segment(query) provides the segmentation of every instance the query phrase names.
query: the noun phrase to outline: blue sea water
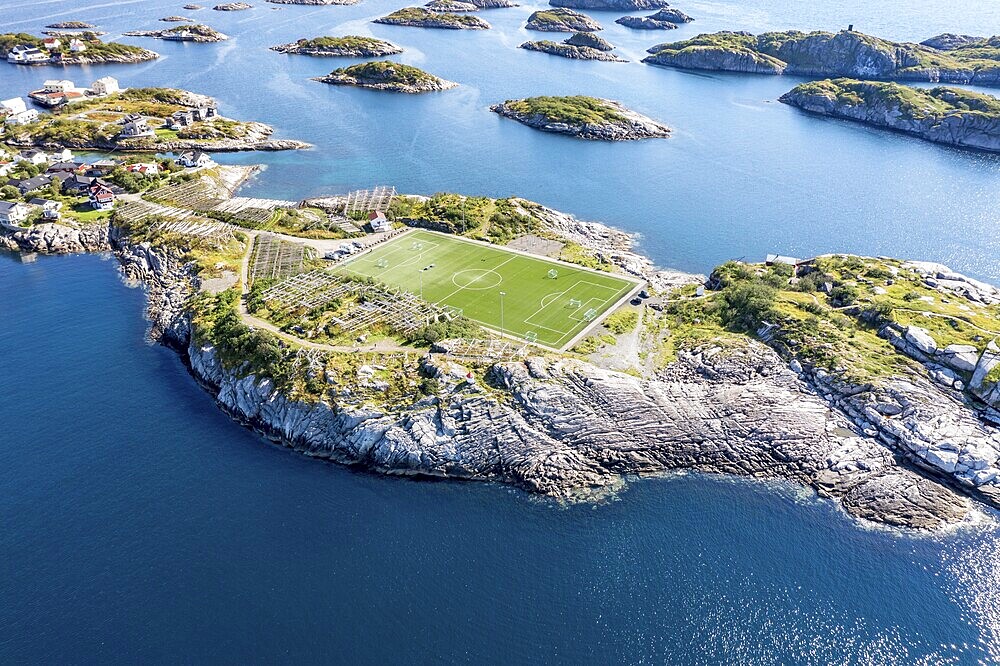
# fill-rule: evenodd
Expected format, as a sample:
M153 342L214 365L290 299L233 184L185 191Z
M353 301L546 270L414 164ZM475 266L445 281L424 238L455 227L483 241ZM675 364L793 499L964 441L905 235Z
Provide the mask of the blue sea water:
M862 528L831 504L792 486L690 475L631 483L620 495L594 505L560 506L501 486L383 478L317 462L273 446L233 423L191 379L173 352L145 343L142 292L122 285L113 260L96 256L45 258L27 264L0 255L0 610L0 662L466 662L995 663L1000 660L1000 530L994 513L958 533L929 537ZM678 3L697 22L668 33L633 32L612 23L618 14L594 13L632 64L578 63L514 48L531 37L522 22L540 3L482 13L495 29L477 34L373 25L368 20L404 5L403 0L368 0L351 7L281 7L260 2L250 12L193 14L234 39L214 46L131 39L166 56L150 64L66 69L64 74L83 83L110 73L127 85L172 85L216 95L227 115L262 120L317 147L307 152L225 156L226 160L269 165L246 192L290 199L386 182L411 193L450 190L495 195L516 194L642 234L643 249L662 265L703 272L730 257L843 250L940 260L988 280L1000 278L996 198L1000 159L801 114L774 101L795 79L682 73L638 64L645 47L715 29L856 28L895 39L919 40L940 32L1000 33L1000 5L993 2L782 2L771 0ZM671 140L605 146L541 134L488 113L488 104L511 96L590 93L618 99L675 127ZM408 49L398 58L463 85L436 95L399 97L308 82L342 63L274 54L265 47L308 35L374 33ZM112 34L156 26L158 17L185 12L180 1L6 0L0 3L0 30L36 30L56 20L89 20ZM60 71L0 65L0 98L19 95Z

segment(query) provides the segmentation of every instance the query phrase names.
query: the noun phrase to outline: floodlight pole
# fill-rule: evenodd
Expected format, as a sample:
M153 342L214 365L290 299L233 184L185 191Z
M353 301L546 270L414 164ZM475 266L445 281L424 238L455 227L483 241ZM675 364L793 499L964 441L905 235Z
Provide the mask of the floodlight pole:
M505 334L504 319L504 297L507 293L503 291L499 291L500 302L501 336L503 337Z
M431 269L432 265L423 268L418 272L420 283L420 299L424 301L423 288L423 273Z

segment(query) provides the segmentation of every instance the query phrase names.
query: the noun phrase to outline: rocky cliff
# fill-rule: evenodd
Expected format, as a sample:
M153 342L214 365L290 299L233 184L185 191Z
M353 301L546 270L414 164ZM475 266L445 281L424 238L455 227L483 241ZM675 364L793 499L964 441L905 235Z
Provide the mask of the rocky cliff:
M780 101L813 113L856 121L913 135L929 141L948 145L996 152L1000 150L1000 99L956 88L913 89L896 83L867 82L849 79L835 79L802 84L780 97Z
M854 31L845 31L837 33L792 31L765 33L757 36L744 32L722 32L701 35L689 40L658 45L648 50L651 55L644 59L646 63L680 68L829 77L849 77L861 79L970 83L985 85L1000 85L1000 39L996 38L964 47L942 50L923 45L894 42ZM933 41L941 46L948 45L948 40Z
M448 356L449 342L442 343L420 361L422 373L438 380L436 393L395 404L296 398L271 378L250 372L246 363L224 364L222 351L184 313L198 282L181 253L136 242L105 226L78 230L49 224L50 228L0 235L5 245L31 251L115 250L126 277L147 284L152 334L185 351L193 373L231 415L276 441L309 455L380 472L506 482L536 493L580 499L595 491L620 486L624 477L659 474L671 470L694 470L796 482L838 502L853 516L894 526L934 529L964 521L975 508L969 496L1000 507L997 477L1000 454L998 430L978 419L961 398L922 376L904 375L878 388L846 384L837 377L782 360L771 348L749 339L736 346L699 346L680 351L676 360L650 376L639 377L603 369L582 361L556 357L498 361L481 369L484 382L469 382L461 358ZM622 233L524 202L527 211L540 212L553 230L584 242L589 239L637 270L653 270L649 264L634 260ZM926 268L949 293L975 293L1000 300L1000 292L936 267ZM915 335L913 344L928 350L927 342ZM986 365L1000 363L1000 347ZM965 359L976 371L982 361Z

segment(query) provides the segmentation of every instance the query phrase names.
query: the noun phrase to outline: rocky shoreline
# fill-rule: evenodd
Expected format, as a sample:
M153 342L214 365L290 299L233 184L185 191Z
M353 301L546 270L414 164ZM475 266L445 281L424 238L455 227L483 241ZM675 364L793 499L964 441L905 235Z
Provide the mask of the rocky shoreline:
M403 53L403 49L387 41L366 37L347 36L342 38L329 38L301 39L295 42L271 47L271 50L285 54L293 54L320 57L354 57L358 58L381 57Z
M837 79L802 84L780 97L779 101L815 114L859 122L870 126L881 127L915 136L934 143L1000 153L1000 99L955 88L914 89L894 83L867 82L847 79Z
M156 38L171 41L180 41L202 43L211 43L229 40L228 36L207 26L198 24L199 25L182 26L174 28L159 30L140 30L125 32L124 35L128 36Z
M325 76L313 78L316 81L332 85L346 85L384 91L412 94L441 91L456 87L457 83L445 80L413 67L387 61L377 61L338 69Z
M390 25L440 29L467 30L485 30L491 28L490 24L479 17L463 14L431 11L423 7L408 7L396 11L386 16L374 19L374 23Z
M593 32L603 30L602 26L595 20L571 9L559 8L534 11L529 17L525 27L529 30L548 32Z
M531 103L540 98L531 98L527 100L510 100L490 107L491 111L541 131L564 134L583 139L606 141L620 141L669 137L671 132L670 128L648 117L631 110L612 100L592 99L602 107L602 116L598 121L578 120L569 116L559 117L535 110ZM583 98L566 98L571 101Z
M592 33L577 33L560 43L547 40L526 42L521 44L519 48L551 54L571 59L616 62L628 62L611 52L615 47L602 38Z
M650 55L642 60L649 64L687 69L765 74L855 78L869 80L975 84L986 86L1000 85L1000 67L996 67L996 58L1000 56L1000 38L973 38L972 42L957 42L946 35L923 44L899 43L850 30L833 33L819 31L807 33L793 30L756 35L746 32L721 31L674 43L659 44L647 50ZM928 43L946 47L941 49L931 47Z
M115 252L126 277L147 284L152 335L183 353L194 376L230 415L276 442L312 456L383 473L504 482L537 493L566 498L586 498L590 492L620 485L623 476L648 476L681 469L793 481L839 503L849 515L889 526L935 530L962 523L977 510L969 497L1000 508L1000 487L993 483L973 486L948 469L995 470L1000 456L1000 435L964 404L924 377L903 375L881 388L851 386L828 374L785 362L770 347L749 338L738 347L703 346L681 351L675 361L653 376L638 377L559 357L530 357L522 361L496 361L485 372L486 386L467 385L461 358L444 355L450 344L443 340L420 362L424 373L439 379L443 392L388 409L296 400L277 389L273 380L223 365L218 349L200 337L185 308L199 281L179 252L136 243L107 225L74 229L57 225L43 225L21 232L0 234L0 246L23 252ZM646 258L631 251L631 235L523 201L555 234L591 246L625 269L645 276L660 289L698 279L692 276L656 271ZM932 265L923 265L947 289L979 289L986 299L1000 292ZM952 448L955 462L938 460Z

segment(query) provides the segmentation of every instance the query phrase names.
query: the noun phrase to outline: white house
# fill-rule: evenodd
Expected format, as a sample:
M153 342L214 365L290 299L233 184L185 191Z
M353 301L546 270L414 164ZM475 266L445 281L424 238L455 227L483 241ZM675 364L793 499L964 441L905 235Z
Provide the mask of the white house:
M79 39L71 39L70 44L70 51L74 53L80 53L86 51L87 47L86 43Z
M119 92L121 90L117 79L107 76L94 81L91 87L91 91L96 95L104 96Z
M0 108L9 115L15 115L23 113L28 109L23 98L17 97L1 101L0 102Z
M23 98L18 97L0 101L0 115L6 114L5 122L14 125L19 125L31 123L38 119L38 114L37 110L27 108Z
M73 91L76 87L73 81L67 80L46 80L43 85L43 91L47 93L63 93Z
M180 155L177 160L177 163L184 167L193 168L199 168L211 166L215 163L204 152L198 151L189 151Z
M43 216L47 219L59 219L61 215L60 211L64 205L60 202L37 197L29 200L29 205L38 207L42 210Z
M369 224L373 233L384 233L392 230L391 224L384 214L384 213L380 211L369 213Z
M67 148L66 148L48 153L48 157L47 161L55 163L70 162L73 160L74 156L71 150Z
M155 136L154 130L150 127L146 118L138 114L130 114L125 117L124 123L118 138L129 138L150 137Z
M42 47L49 51L58 50L61 46L61 40L55 37L47 37L43 39Z
M48 156L44 151L32 149L21 151L15 159L19 162L26 162L35 165L45 164L48 160Z
M48 53L44 52L37 48L24 45L18 45L11 49L7 56L8 62L21 64L28 63L49 61L51 57Z
M0 224L10 227L17 227L28 218L30 211L28 207L20 203L14 202L0 201Z

